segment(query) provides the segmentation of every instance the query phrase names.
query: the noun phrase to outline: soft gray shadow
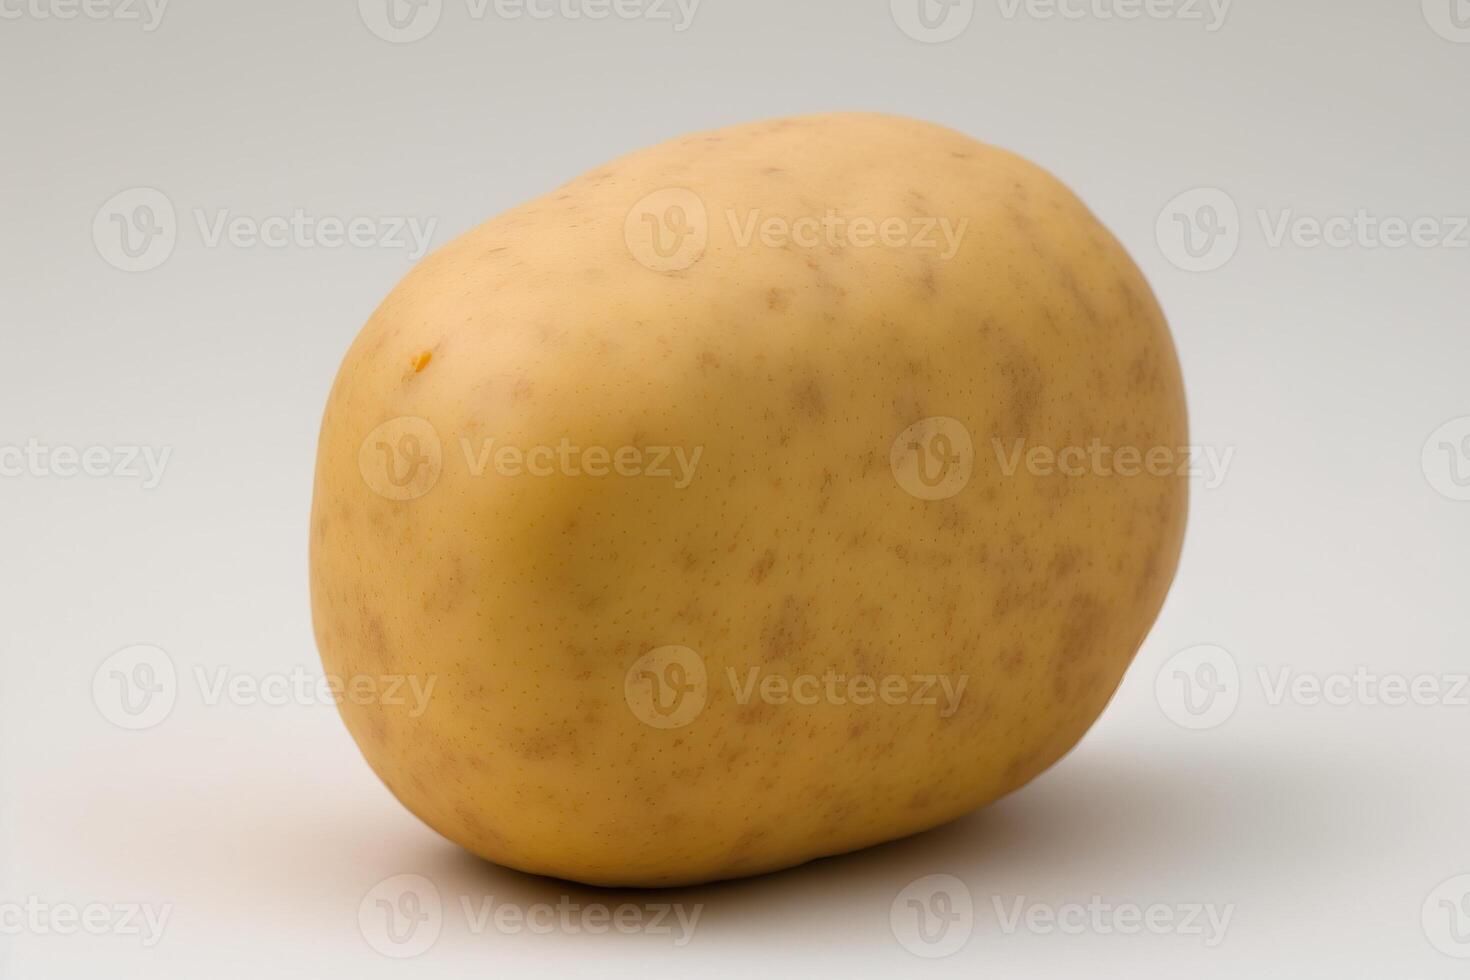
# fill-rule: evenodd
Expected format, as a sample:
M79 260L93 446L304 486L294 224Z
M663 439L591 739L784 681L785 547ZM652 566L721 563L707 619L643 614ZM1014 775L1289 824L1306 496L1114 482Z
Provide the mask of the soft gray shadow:
M1205 772L1186 754L1158 757L1091 751L1085 759L1068 760L1011 797L938 828L900 840L759 877L670 889L603 888L516 872L479 859L446 842L428 841L418 863L451 893L525 906L569 901L581 905L701 904L700 936L811 940L827 931L848 933L858 918L886 932L890 903L909 882L929 874L953 874L977 890L1031 888L1038 882L1095 878L1118 868L1160 868L1208 880L1211 866L1239 872L1256 864L1273 875L1321 865L1320 825L1345 804L1333 796L1331 774L1293 768L1288 758L1238 758ZM1280 830L1268 839L1236 831L1243 823L1259 828L1268 813Z

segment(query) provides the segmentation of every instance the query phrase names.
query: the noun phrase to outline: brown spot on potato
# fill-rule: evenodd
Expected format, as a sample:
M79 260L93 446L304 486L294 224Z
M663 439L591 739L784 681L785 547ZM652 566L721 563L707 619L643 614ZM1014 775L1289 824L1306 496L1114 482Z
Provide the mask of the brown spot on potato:
M797 384L793 392L793 403L797 412L810 418L821 418L825 413L825 397L820 383L814 375L808 375Z
M1064 615L1057 645L1057 669L1066 669L1090 657L1102 639L1108 616L1106 608L1095 596L1085 593L1080 593L1073 596Z
M1080 551L1074 546L1064 545L1054 554L1047 573L1054 579L1065 578L1075 572L1080 561Z
M743 725L765 725L777 712L777 706L758 697L756 697L750 701L738 707L736 714L736 722Z
M750 577L752 581L758 584L765 580L773 568L776 561L776 552L772 549L767 549L757 561L751 570Z
M806 606L791 595L786 595L779 607L769 614L762 630L762 644L767 660L790 659L789 655L801 649L809 640Z
M526 736L511 743L511 748L520 756L529 761L544 761L557 755L564 746L575 745L575 735L570 731L565 734L554 732L540 732Z
M923 291L926 295L931 297L937 295L939 291L938 280L935 269L931 266L926 266L918 281Z
M365 646L368 652L375 654L381 661L386 662L388 653L388 646L384 626L380 617L374 613L369 613L364 616L363 623L363 633Z
M1013 350L1005 355L1000 362L999 372L1008 387L1002 422L1007 434L1015 438L1025 437L1030 431L1040 405L1045 385L1043 370L1036 358L1020 350Z
M1018 674L1026 662L1026 651L1018 646L1010 646L1000 657L997 662L1006 674Z

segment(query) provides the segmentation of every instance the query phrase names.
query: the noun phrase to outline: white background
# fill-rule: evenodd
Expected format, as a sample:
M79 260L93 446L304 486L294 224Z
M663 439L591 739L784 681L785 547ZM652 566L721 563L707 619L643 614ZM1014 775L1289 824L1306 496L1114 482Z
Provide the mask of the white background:
M1470 833L1470 692L1455 689L1469 669L1470 497L1470 248L1443 242L1470 208L1464 173L1470 154L1470 27L1464 0L1237 0L1220 24L1204 3L1125 21L1108 0L1072 0L1074 18L1000 0L958 4L933 44L904 0L703 0L686 30L659 19L473 18L463 0L446 0L432 31L410 44L383 39L382 4L173 1L151 28L141 4L61 20L67 0L0 2L0 354L0 447L167 447L164 478L67 476L34 466L1 478L0 906L145 905L170 917L156 945L123 930L65 936L27 925L0 934L0 976L18 978L773 975L1463 977L1469 967ZM412 217L435 221L434 245L615 155L686 132L774 115L870 108L930 118L1034 158L1072 185L1137 256L1172 320L1187 380L1195 443L1235 455L1220 486L1195 485L1187 548L1170 601L1113 704L1072 756L1014 797L927 835L761 879L667 893L605 892L505 872L461 853L410 817L372 777L330 705L207 703L196 677L316 674L304 571L315 428L338 361L368 313L412 264L404 248L209 244L197 216ZM460 909L489 897L513 907L676 903L701 915L692 936L479 930ZM124 731L93 698L93 678L112 653L143 643L165 650L179 681L172 713L145 731ZM1096 902L1231 911L1225 936L1122 934L1091 917L1069 932L1003 924L1016 900L1055 911ZM404 873L425 877L445 905L436 941L415 961L381 955L358 913L377 883ZM1273 234L1278 221L1358 215L1435 222L1440 241L1392 249L1355 230L1340 248ZM893 905L911 884L934 874L973 915L950 921L950 957L931 960ZM152 187L176 216L173 247L127 260L110 221L135 215ZM1349 675L1372 674L1336 705L1273 693L1282 678ZM1437 703L1391 705L1391 677L1439 687ZM1178 233L1225 232L1192 257Z

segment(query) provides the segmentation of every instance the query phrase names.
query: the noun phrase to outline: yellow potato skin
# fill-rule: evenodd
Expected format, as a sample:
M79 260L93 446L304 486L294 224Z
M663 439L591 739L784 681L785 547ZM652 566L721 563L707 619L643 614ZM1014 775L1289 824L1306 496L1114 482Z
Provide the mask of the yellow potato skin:
M1004 472L994 445L1184 447L1188 438L1180 370L1166 323L1144 279L1117 242L1067 189L1035 165L940 126L878 114L841 114L771 121L689 136L622 158L473 230L423 260L373 314L341 365L322 423L311 531L311 592L317 642L329 675L434 679L427 711L344 697L340 712L370 765L406 807L449 839L503 866L606 886L678 885L766 872L932 828L1020 787L1068 752L1101 713L1157 615L1178 564L1188 491L1182 476ZM970 224L953 258L925 248L740 244L726 217L759 208L763 216L945 217ZM472 472L462 447L507 446L701 447L694 480ZM915 704L740 702L726 678L765 675L942 675L967 682L956 712ZM948 500L921 500L901 488L888 457L899 432L925 417L953 417L974 437L973 476ZM708 211L708 246L687 269L655 272L637 260L624 231L635 202L668 187L694 191ZM644 653L673 644L695 650L708 668L707 704L676 730L645 725L624 697L627 671ZM413 500L387 499L365 480L359 454L373 429L395 417L423 418L442 439L442 465L431 490Z

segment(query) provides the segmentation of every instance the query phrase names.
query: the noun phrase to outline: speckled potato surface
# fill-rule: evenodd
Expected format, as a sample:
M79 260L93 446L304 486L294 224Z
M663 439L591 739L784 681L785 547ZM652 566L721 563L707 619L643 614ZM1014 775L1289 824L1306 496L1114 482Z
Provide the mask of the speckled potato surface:
M1168 327L1145 281L1117 242L1067 189L1034 165L941 127L886 115L847 114L762 122L683 138L617 160L471 231L422 261L374 313L341 365L322 424L311 532L311 590L317 642L328 674L388 693L392 678L412 678L431 697L343 696L340 711L368 762L399 800L435 830L479 855L514 868L604 885L675 885L766 872L932 828L1022 786L1068 752L1103 710L1160 609L1179 557L1188 501L1182 466L1129 467L1133 451L1178 453L1188 442L1181 378ZM876 244L862 219L893 232Z

